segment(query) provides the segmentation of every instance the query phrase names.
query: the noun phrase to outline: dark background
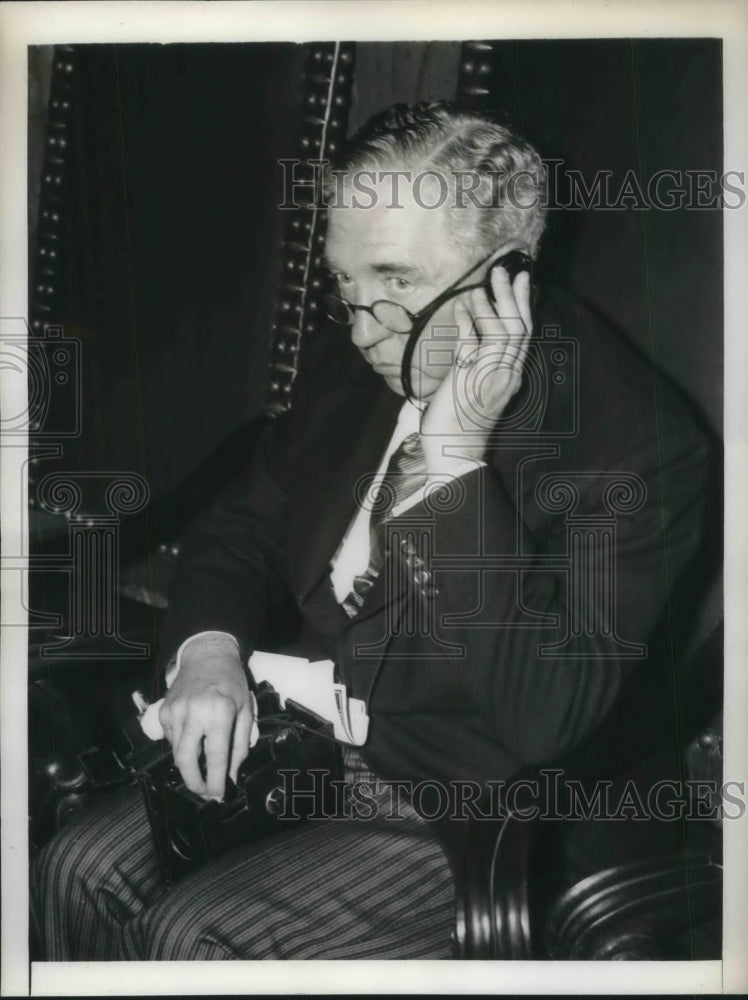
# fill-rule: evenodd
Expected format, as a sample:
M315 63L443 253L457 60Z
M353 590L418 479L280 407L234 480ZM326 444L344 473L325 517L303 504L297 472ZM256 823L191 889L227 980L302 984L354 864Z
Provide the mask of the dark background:
M147 476L155 499L179 485L231 431L260 411L266 379L284 216L274 208L280 199L281 175L277 158L296 156L304 55L299 45L253 44L78 46L75 51L74 99L66 197L65 268L57 312L67 334L81 338L84 353L83 436L65 445L65 468L134 471ZM657 169L722 171L721 45L717 40L674 40L504 41L495 44L492 65L496 109L537 145L544 158L560 158L591 181L596 170L612 170L614 191L632 168L644 184ZM718 210L626 211L552 212L539 267L541 277L566 285L610 319L684 389L715 431L720 430L722 406L722 226ZM360 43L356 48L351 128L390 101L454 96L460 51L459 43Z

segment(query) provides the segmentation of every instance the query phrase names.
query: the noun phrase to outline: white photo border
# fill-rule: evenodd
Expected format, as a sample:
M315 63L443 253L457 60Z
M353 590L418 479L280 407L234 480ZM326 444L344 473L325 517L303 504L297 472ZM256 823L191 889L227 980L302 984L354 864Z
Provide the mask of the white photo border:
M27 46L103 42L297 41L510 38L694 37L722 38L724 64L724 169L748 171L748 5L739 0L532 0L462 0L458 3L439 0L219 0L88 2L1 3L0 13L0 317L27 316L27 218L26 214ZM381 962L29 963L27 926L26 629L6 628L1 636L2 842L2 996L305 993L515 993L520 994L729 993L748 991L748 816L724 824L725 864L723 961L650 963L526 962ZM743 665L748 642L748 544L744 506L748 445L748 330L748 207L725 213L725 590L726 596L725 671L725 770L730 779L746 782L748 750L745 715L748 710L748 673ZM27 448L15 441L0 448L2 535L10 548L23 531L18 488ZM22 621L22 573L2 572L2 601ZM24 388L0 370L0 396L11 413L25 408Z

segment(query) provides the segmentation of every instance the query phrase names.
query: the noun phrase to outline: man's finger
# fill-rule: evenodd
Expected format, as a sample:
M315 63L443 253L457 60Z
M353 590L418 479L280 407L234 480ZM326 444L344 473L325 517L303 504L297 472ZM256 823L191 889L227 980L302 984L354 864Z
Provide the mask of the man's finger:
M508 274L503 267L496 266L491 273L491 285L495 300L495 312L507 328L517 335L520 331L520 327L526 326L525 318L519 305L515 293L515 288L512 284Z
M174 702L170 701L168 695L163 701L159 710L159 720L165 736L173 747L179 743L183 729L186 713L183 703L178 701Z
M237 717L234 732L231 752L230 773L231 780L236 782L239 768L248 755L252 716L250 705L245 705L240 711Z
M491 344L495 352L497 344L503 344L508 336L508 332L494 306L490 301L485 291L481 288L473 290L471 294L470 309L473 319L474 328L481 344Z
M201 795L206 795L206 784L201 775L199 765L199 759L204 729L202 724L189 717L181 732L180 739L173 746L174 759L177 766L187 787L194 792Z
M495 268L492 281L497 303L496 307L505 326L510 333L507 339L505 353L500 363L501 367L509 369L519 374L524 364L531 332L530 281L528 272L521 272L512 284L503 268Z
M528 334L532 333L533 324L532 320L531 297L531 274L527 271L522 271L517 276L514 281L512 288L517 305Z
M508 299L502 299L501 313L497 315L494 307L489 301L485 292L481 289L473 292L474 300L473 306L477 317L490 315L494 318L481 324L483 332L482 346L496 371L516 371L516 359L521 346L525 331L524 325L513 297L509 294L511 305L507 305Z
M460 369L468 366L476 361L476 353L479 349L480 343L475 322L463 303L457 298L454 305L454 317L459 336L457 341L453 373Z
M226 777L229 767L229 738L231 734L231 729L220 723L215 723L205 735L205 758L207 775L206 786L206 793L210 799L222 799L226 788Z
M531 286L530 276L528 272L521 272L514 281L513 288L516 303L522 316L524 330L513 361L514 370L521 372L524 367L532 336L532 320L530 296Z

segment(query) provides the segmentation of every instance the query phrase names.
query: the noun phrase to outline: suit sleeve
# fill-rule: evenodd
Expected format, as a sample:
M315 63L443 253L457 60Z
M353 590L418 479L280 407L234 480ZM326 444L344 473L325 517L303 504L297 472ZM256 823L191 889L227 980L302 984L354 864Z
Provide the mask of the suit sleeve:
M290 443L290 418L286 415L271 421L263 430L241 473L194 522L183 538L161 638L162 658L166 661L173 657L183 641L195 633L214 630L229 633L237 639L245 663L271 611L283 606L286 599L284 538L287 509L287 485L285 474L293 460L294 447Z

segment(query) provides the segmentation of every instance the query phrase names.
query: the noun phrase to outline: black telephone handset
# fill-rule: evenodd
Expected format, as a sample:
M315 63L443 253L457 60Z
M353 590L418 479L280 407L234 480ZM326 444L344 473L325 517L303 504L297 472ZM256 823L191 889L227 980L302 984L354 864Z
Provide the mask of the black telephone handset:
M529 255L519 249L514 249L493 261L489 268L484 282L484 286L491 302L495 304L495 298L490 279L491 273L496 266L502 266L506 269L511 283L513 283L517 275L523 271L529 272L532 278L533 261ZM406 344L401 363L401 379L405 395L408 400L414 401L415 397L413 392L410 374L410 367L416 344L422 333L423 327L419 325L414 327Z
M513 283L518 274L524 271L528 271L532 276L532 269L533 263L529 255L522 251L515 249L496 259L491 265L489 269L486 284L490 300L495 303L495 298L490 281L490 275L494 268L501 265L507 272L509 277L510 283Z

